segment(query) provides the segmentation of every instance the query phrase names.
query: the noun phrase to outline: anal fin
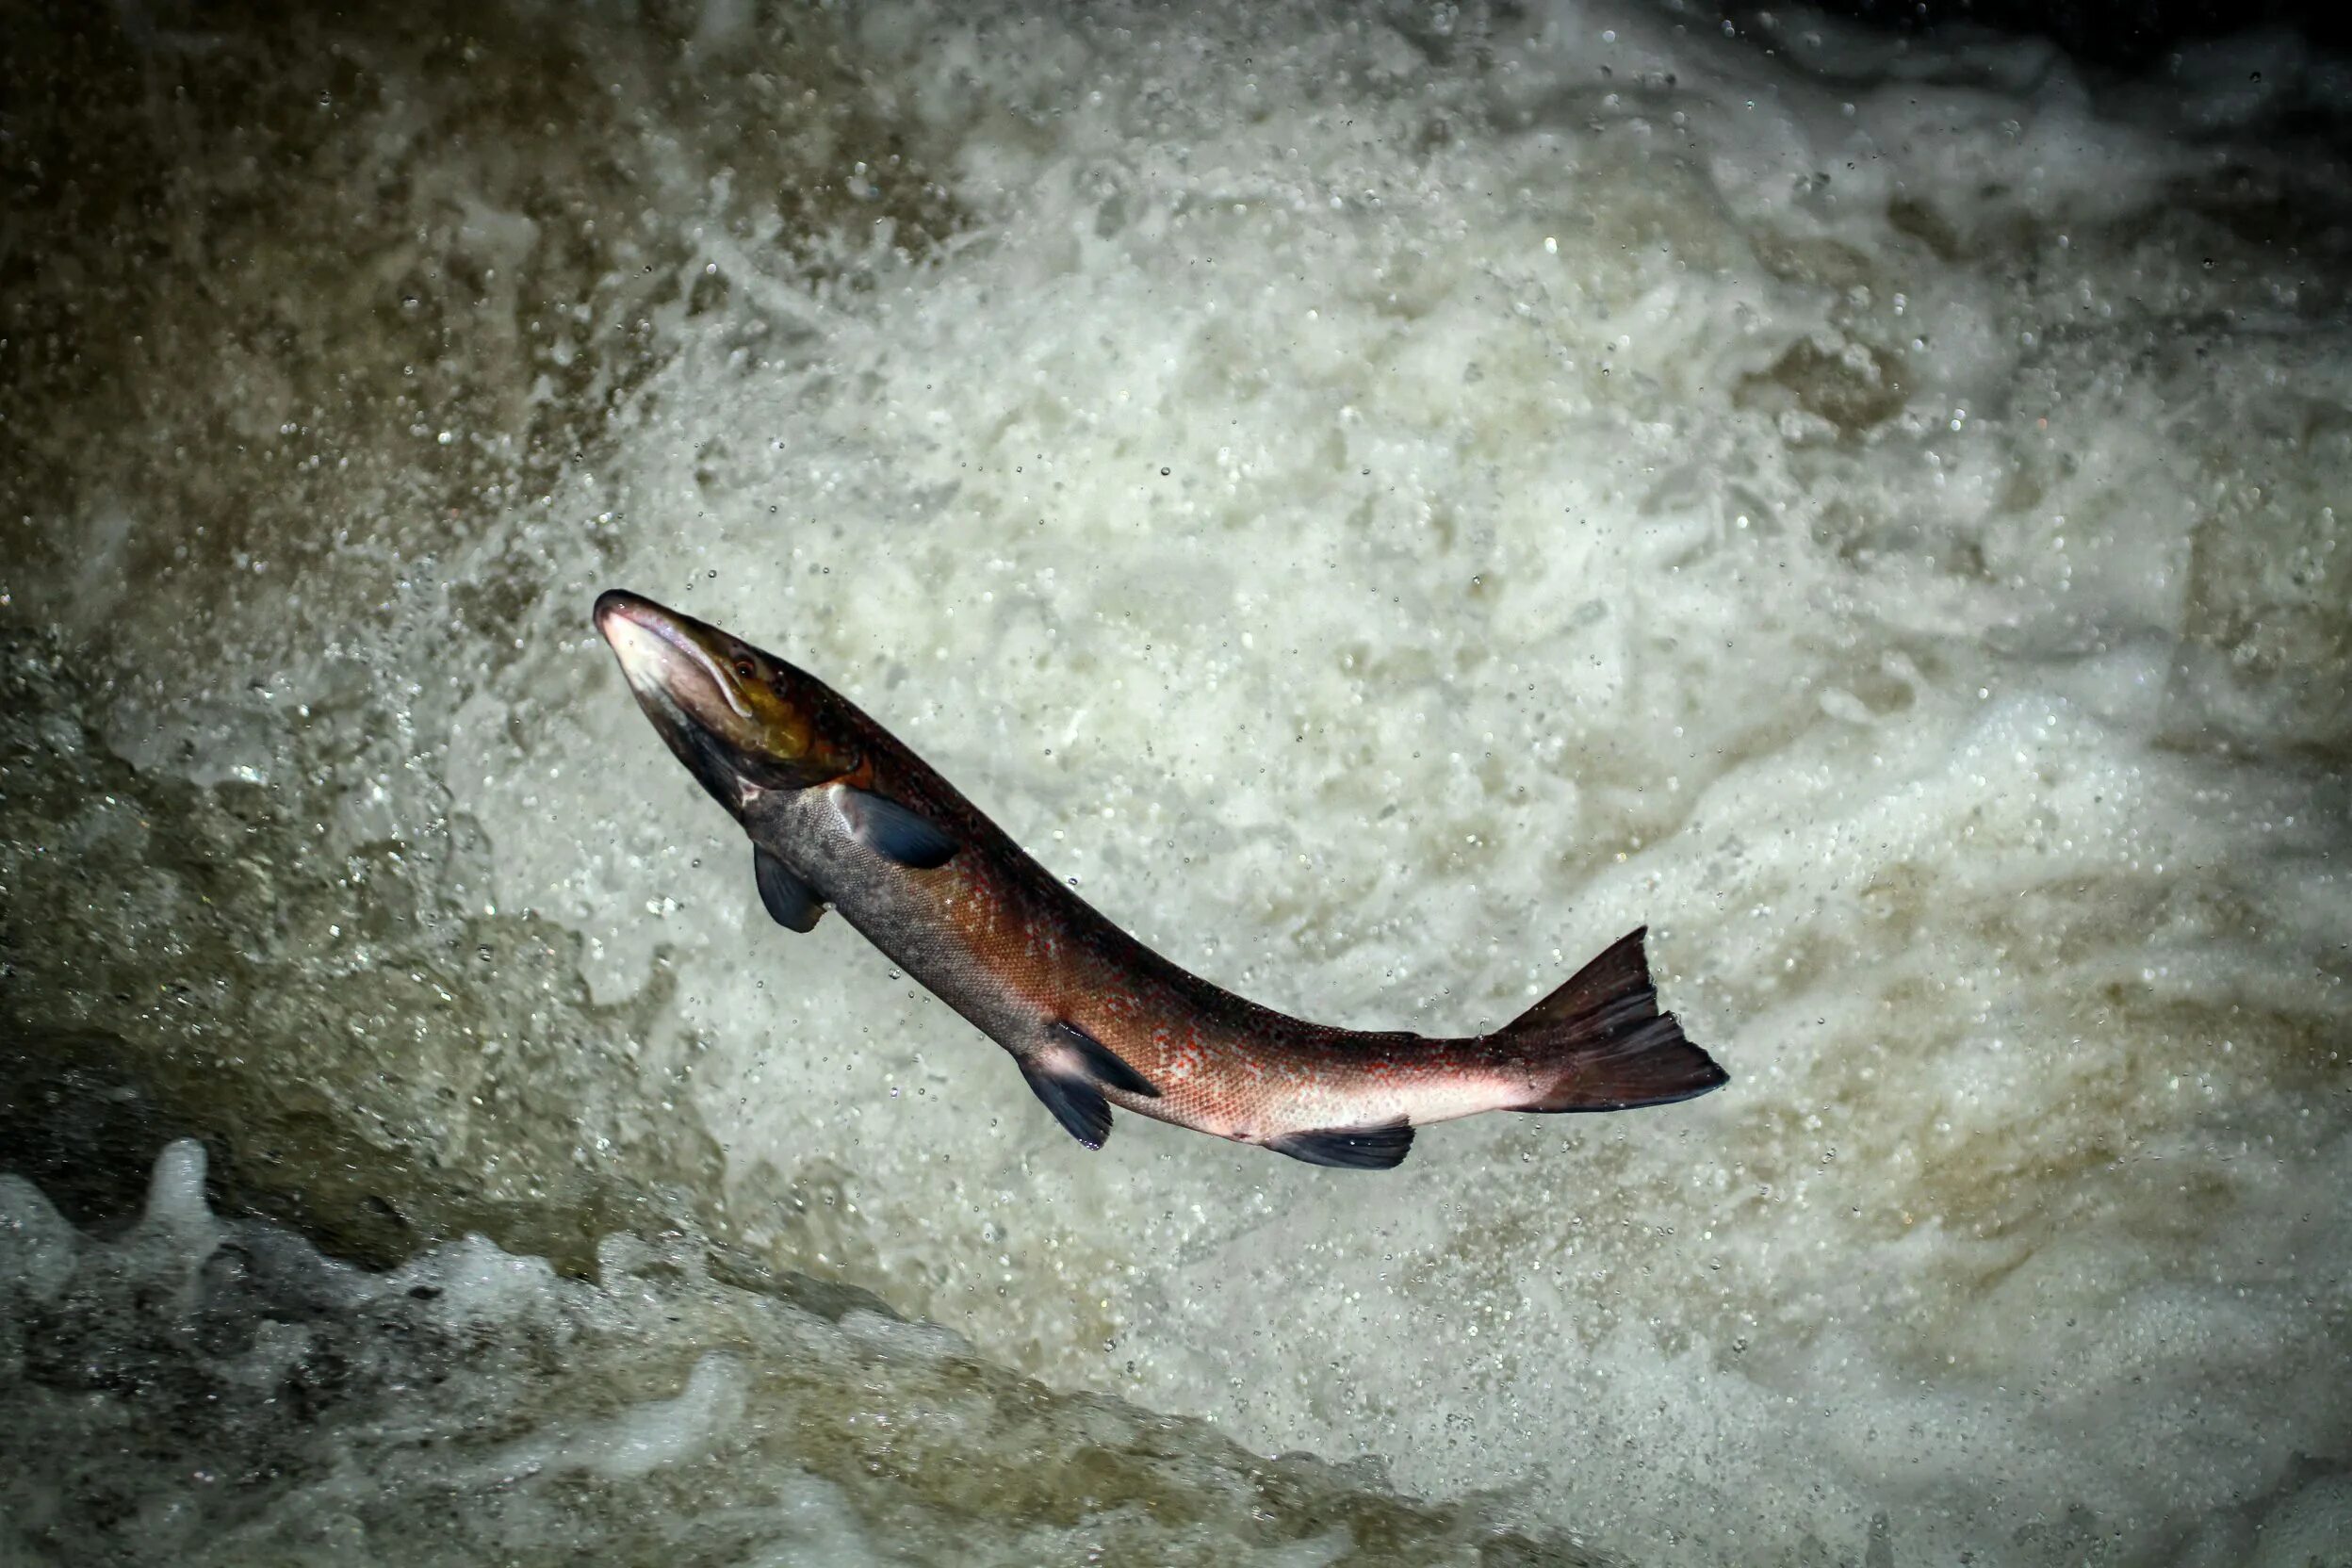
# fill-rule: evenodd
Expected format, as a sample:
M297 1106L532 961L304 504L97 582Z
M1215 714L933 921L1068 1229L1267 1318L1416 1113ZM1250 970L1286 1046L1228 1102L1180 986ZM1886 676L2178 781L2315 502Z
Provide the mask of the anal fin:
M1035 1094L1069 1133L1088 1150L1099 1150L1108 1136L1112 1119L1110 1105L1094 1085L1081 1077L1061 1073L1020 1060L1021 1070Z
M755 876L762 905L776 923L796 932L807 933L813 929L824 912L824 905L812 889L765 848L755 846Z
M1358 1169L1389 1169L1399 1165L1410 1152L1415 1131L1409 1121L1401 1118L1388 1122L1364 1126L1314 1130L1285 1135L1266 1140L1264 1147L1305 1163L1333 1168Z

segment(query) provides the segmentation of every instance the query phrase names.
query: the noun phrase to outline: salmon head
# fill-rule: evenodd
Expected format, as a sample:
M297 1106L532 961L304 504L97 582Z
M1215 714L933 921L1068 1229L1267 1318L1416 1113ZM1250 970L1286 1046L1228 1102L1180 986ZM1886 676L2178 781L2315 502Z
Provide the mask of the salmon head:
M714 626L626 591L611 590L599 596L593 613L597 629L612 647L638 704L673 752L711 795L737 816L759 792L803 789L840 776L857 763L824 721L820 685L797 668Z

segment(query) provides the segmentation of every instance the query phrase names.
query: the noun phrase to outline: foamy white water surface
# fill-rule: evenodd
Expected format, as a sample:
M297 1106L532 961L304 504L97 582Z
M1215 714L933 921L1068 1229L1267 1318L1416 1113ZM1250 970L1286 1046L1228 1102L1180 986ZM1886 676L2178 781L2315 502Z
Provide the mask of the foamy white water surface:
M472 1236L372 1275L326 1259L268 1222L220 1220L205 1205L202 1149L185 1140L163 1151L139 1223L111 1239L79 1233L22 1180L0 1176L0 1376L12 1418L0 1432L0 1516L14 1560L555 1562L597 1559L796 1565L1114 1560L1326 1564L1370 1542L1392 1561L1590 1561L1561 1540L1514 1530L1489 1506L1418 1509L1362 1472L1336 1471L1302 1455L1264 1462L1206 1428L1086 1396L1057 1396L975 1359L951 1333L897 1319L870 1301L797 1302L711 1277L694 1237L609 1237L593 1284Z
M2341 111L2342 66L2262 37L2188 53L2161 77L2099 79L2042 45L1972 39L1899 44L1800 13L1728 37L1710 16L1641 6L1555 5L1522 13L877 8L815 20L710 8L674 35L571 23L594 135L458 135L433 50L358 39L344 191L364 185L403 215L347 288L430 352L260 334L217 382L155 387L146 404L158 449L205 419L229 473L278 490L231 547L185 545L191 481L96 478L60 436L49 511L30 510L9 612L46 628L76 717L40 732L57 756L110 750L15 830L19 887L60 874L21 845L119 846L95 879L156 925L119 998L177 985L224 906L234 947L322 999L288 1022L261 1002L204 1049L253 1079L322 1085L316 1122L364 1143L373 1196L417 1232L498 1223L510 1246L574 1246L545 1215L688 1214L721 1244L774 1267L842 1281L948 1328L979 1358L1213 1421L1251 1448L1377 1456L1408 1492L1493 1492L1497 1516L1642 1562L2323 1562L2347 1539L2352 341L2346 341L2342 172L2297 139L2293 114ZM1486 1117L1421 1135L1410 1162L1363 1178L1122 1118L1102 1153L1067 1138L967 1026L834 920L807 938L760 914L741 834L692 785L641 719L586 622L599 588L625 585L704 615L838 684L951 776L1087 899L1178 960L1269 1005L1360 1027L1462 1030L1506 1017L1645 921L1666 1001L1734 1076L1687 1106L1592 1119ZM93 801L229 817L265 792L277 823L243 899L214 897ZM682 1367L638 1427L533 1439L593 1472L646 1475L743 1393L734 1362ZM182 1070L193 1047L163 1004L106 1000L60 951L40 1027L102 1031ZM318 389L376 377L373 424Z

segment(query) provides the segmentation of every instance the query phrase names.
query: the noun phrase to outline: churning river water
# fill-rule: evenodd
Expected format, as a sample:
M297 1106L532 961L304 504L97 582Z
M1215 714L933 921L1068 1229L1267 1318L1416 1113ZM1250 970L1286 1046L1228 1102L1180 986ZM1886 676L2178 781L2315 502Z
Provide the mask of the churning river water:
M14 28L7 44L0 350L0 1561L261 1561L2336 1564L2352 1538L2352 346L2345 169L2326 151L2352 74L2274 35L2200 46L2126 76L1992 34L1899 41L1790 8L1731 27L1699 7L786 5L564 8L492 0L359 18L159 6ZM1487 1117L1429 1129L1394 1174L1331 1172L1126 1117L1099 1154L1060 1133L999 1053L835 920L795 938L761 915L743 838L659 746L586 619L606 586L673 601L804 664L887 723L1095 905L1186 966L1285 1012L1443 1035L1500 1022L1642 922L1665 999L1734 1079L1692 1104L1605 1118Z

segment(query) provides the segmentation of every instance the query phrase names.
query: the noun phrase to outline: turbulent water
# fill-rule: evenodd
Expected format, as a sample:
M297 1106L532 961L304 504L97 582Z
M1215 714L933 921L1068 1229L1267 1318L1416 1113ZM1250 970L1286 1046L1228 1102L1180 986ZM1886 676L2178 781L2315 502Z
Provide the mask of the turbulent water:
M1732 24L1672 6L1114 8L712 6L628 13L476 5L383 22L166 8L13 26L1 55L0 888L5 888L0 1182L0 1559L325 1559L1026 1561L2331 1564L2352 1560L2352 189L2329 149L2352 74L2274 35L2198 47L2127 80L1990 35L1896 41L1790 10ZM586 617L607 585L678 602L816 671L891 727L1103 910L1189 967L1286 1012L1447 1034L1501 1021L1644 921L1665 999L1734 1081L1694 1104L1602 1119L1487 1117L1427 1131L1393 1175L1326 1172L1127 1117L1100 1154L1062 1135L1001 1054L834 921L794 938L760 913L745 845L644 726Z
M474 1236L374 1275L329 1261L269 1222L222 1223L204 1205L202 1147L182 1141L163 1152L139 1224L108 1241L80 1235L25 1183L0 1176L0 1233L10 1248L0 1331L15 1416L0 1432L0 1495L21 1553L37 1542L69 1560L222 1563L334 1560L514 1564L593 1560L783 1564L1042 1561L1572 1563L1594 1561L1563 1541L1500 1524L1491 1504L1418 1507L1387 1494L1376 1470L1339 1471L1301 1455L1262 1461L1205 1427L1088 1396L1058 1396L977 1360L950 1333L902 1320L869 1299L751 1289L711 1277L699 1243L679 1235L607 1239L593 1286Z

